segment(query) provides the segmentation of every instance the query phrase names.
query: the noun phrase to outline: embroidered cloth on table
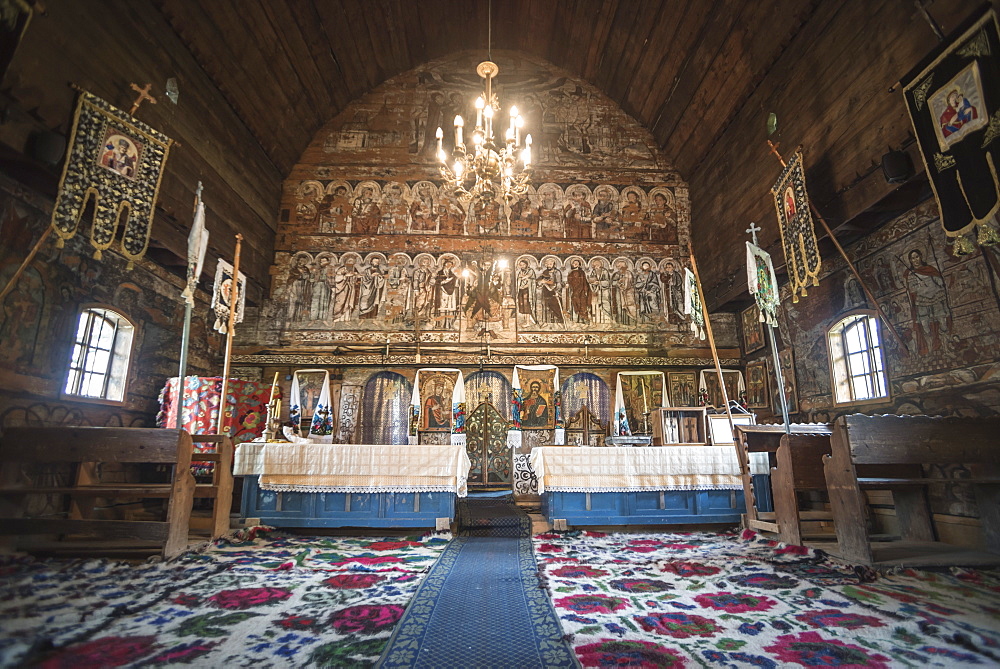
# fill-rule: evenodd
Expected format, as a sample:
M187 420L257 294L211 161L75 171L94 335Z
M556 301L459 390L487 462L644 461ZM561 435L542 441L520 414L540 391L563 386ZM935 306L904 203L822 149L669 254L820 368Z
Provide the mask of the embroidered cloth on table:
M642 490L677 490L742 489L742 481L734 447L727 446L682 446L614 448L560 447L539 447L532 450L530 464L538 480L538 491L587 492L618 492Z
M284 444L265 443L240 446L233 472L239 475L260 475L260 488L267 490L306 492L421 492L434 491L455 492L460 498L467 495L467 478L471 464L464 447L452 445L430 446L397 445Z

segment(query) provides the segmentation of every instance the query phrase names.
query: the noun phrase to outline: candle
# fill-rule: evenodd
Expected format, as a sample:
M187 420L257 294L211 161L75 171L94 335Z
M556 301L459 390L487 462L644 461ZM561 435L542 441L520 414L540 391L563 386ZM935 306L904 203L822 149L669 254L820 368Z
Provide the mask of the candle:
M438 127L436 131L437 149L439 153L443 150L442 141L443 143L443 131L441 127Z
M277 393L278 387L278 379L279 373L275 372L270 394L269 398L269 402L273 402Z
M463 133L464 121L461 116L457 115L454 120L456 141L456 147L463 145Z
M475 106L477 110L477 118L476 127L482 127L482 120L483 110L485 106L485 101L480 95L475 102Z
M515 120L515 145L519 146L521 142L520 134L521 136L521 129L524 125L524 121L522 115L518 115Z
M648 402L647 404L646 388L645 384L640 381L640 388L642 392L642 396L644 405L644 413L649 413Z

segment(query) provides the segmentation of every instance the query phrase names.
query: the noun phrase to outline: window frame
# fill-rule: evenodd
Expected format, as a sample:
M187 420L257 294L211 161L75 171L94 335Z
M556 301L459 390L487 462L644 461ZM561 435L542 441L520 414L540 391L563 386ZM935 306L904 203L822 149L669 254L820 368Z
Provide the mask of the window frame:
M826 331L825 336L827 345L832 399L835 406L847 406L877 404L883 404L891 401L891 390L882 333L882 324L875 310L859 309L842 314ZM864 347L852 353L848 352L847 331L863 322L868 326L861 330L866 340L873 326L877 340L876 345ZM856 399L854 380L863 376L871 381L880 381L884 394L863 399ZM854 373L850 358L860 353L867 353L867 370L859 374ZM880 375L880 379L876 379L876 375Z
M80 305L76 316L75 325L69 345L68 361L61 382L60 397L69 401L121 406L127 404L128 389L132 376L139 330L138 324L120 310L107 304L91 303ZM110 313L119 319L115 326L115 334L109 352L107 368L104 374L105 378L101 397L73 393L68 390L71 376L76 368L84 373L85 367L81 368L74 367L76 347L79 343L77 339L82 317L89 312L94 312L99 309L105 312L104 319ZM109 382L112 377L111 373L117 356L126 356L126 363L122 383L122 399L114 399L106 396ZM127 348L122 344L122 350L116 352L123 323L131 328L131 338ZM77 385L78 389L83 386L82 378ZM89 334L87 343L89 349L89 344Z

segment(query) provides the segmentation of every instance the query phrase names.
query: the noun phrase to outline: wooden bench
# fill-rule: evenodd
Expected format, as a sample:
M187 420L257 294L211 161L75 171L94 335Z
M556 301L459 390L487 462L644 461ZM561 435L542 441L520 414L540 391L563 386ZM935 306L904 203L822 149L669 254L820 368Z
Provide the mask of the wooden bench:
M214 500L212 516L209 525L202 527L199 518L191 517L191 529L208 529L213 540L230 531L230 515L232 508L234 483L233 474L234 444L231 437L224 435L192 435L193 444L215 444L214 452L195 452L192 456L193 462L213 462L211 483L195 483L194 499L209 498Z
M802 520L829 520L830 514L823 511L800 511L797 493L804 490L825 489L826 484L822 467L822 457L830 452L831 425L827 423L789 424L789 434L783 425L735 425L737 453L747 501L746 528L777 533L782 542L797 545L803 542ZM770 476L771 497L774 511L770 513L758 508L758 494L761 490L760 485L755 487L751 470L750 453L767 453Z
M193 446L191 437L186 431L148 428L114 428L81 427L77 428L14 428L6 430L0 443L0 534L10 536L3 541L10 548L27 547L35 551L41 544L28 545L24 535L57 535L65 539L59 547L45 546L41 550L69 550L75 552L92 552L118 540L136 540L157 546L165 559L175 556L187 548L189 523L195 489L195 481L190 470ZM102 499L122 499L167 498L166 519L162 521L93 518L96 501ZM162 483L107 483L101 481L102 464L146 463L171 466L169 481ZM58 507L40 517L29 517L29 500L40 495L59 500ZM92 542L91 537L100 537L101 543ZM88 537L87 541L77 540L82 536ZM222 484L216 494L222 495Z
M956 482L956 479L924 478L922 465L967 465L973 476L959 481L973 485L978 503L986 550L993 554L1000 554L1000 419L855 414L839 417L834 424L830 455L824 457L824 469L838 541L836 556L855 564L924 566L998 563L1000 558L937 542L927 496L927 485ZM891 490L902 539L894 545L882 543L872 544L866 514L865 490ZM882 472L871 474L865 466L882 465Z

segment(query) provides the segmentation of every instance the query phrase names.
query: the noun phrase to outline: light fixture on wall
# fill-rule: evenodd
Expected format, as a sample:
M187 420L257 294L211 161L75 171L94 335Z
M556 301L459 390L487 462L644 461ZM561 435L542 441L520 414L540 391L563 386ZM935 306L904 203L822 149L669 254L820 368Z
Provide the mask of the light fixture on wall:
M484 94L476 99L476 124L471 136L472 146L469 151L464 142L464 118L455 116L455 146L450 162L443 148L443 130L439 127L436 134L441 174L447 187L451 187L458 196L476 201L491 201L500 196L510 203L527 192L530 179L531 163L531 135L524 135L522 140L523 119L514 105L510 110L509 123L503 143L498 146L494 133L494 122L501 109L498 98L493 91L493 79L500 70L496 64L488 60L479 64L476 71L484 81Z

